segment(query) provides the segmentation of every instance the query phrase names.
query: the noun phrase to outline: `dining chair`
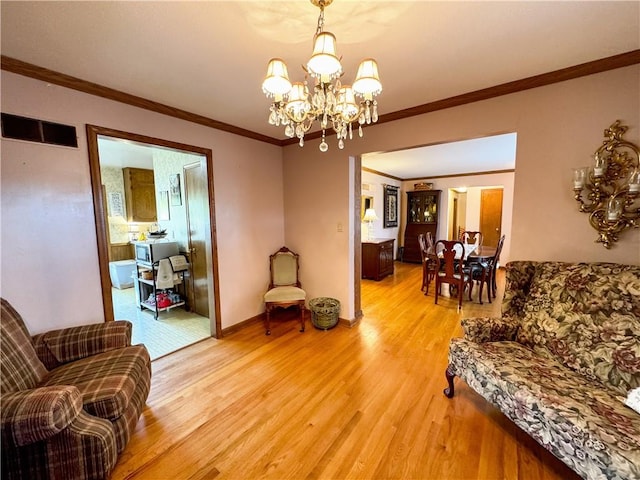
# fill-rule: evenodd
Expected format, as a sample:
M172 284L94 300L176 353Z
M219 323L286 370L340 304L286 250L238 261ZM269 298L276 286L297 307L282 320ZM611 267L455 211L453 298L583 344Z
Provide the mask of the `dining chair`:
M427 296L429 291L429 286L433 279L439 267L439 260L436 256L432 233L427 231L426 235L422 233L418 234L418 242L420 249L422 264L422 270L423 270L421 290L425 292Z
M503 234L500 239L496 250L495 261L493 262L492 283L492 288L493 298L496 298L497 292L497 280L496 282L497 271L500 265L499 263L500 259L500 255L504 244L506 235Z
M422 270L422 275L421 292L428 288L428 278L427 265L428 261L427 252L427 247L425 234L419 233L417 237L419 247L421 256Z
M292 306L297 306L300 311L300 321L301 327L300 332L305 332L305 308L306 292L302 289L298 278L299 262L299 256L286 247L282 248L270 256L270 272L271 276L269 290L264 294L264 299L266 310L266 317L265 321L266 335L270 335L270 315L273 308L288 308Z
M468 272L471 277L472 281L475 280L479 282L479 303L482 304L482 298L483 288L486 283L487 290L487 298L490 304L492 301L492 297L496 298L497 285L496 284L496 271L498 267L499 258L505 239L505 235L502 235L500 239L494 256L485 261L474 263L468 266Z
M427 284L426 288L425 295L427 295L429 291L429 285L433 280L436 274L439 270L441 266L441 261L436 252L434 239L432 232L427 232L426 234L427 254Z
M438 240L435 244L435 250L438 257L442 259L442 266L435 276L436 281L435 288L435 304L438 304L438 296L441 295L441 287L444 282L451 286L456 287L458 299L458 309L462 308L462 297L466 286L469 286L469 300L471 300L473 282L470 276L464 269L464 263L463 258L464 246L462 242L454 240Z
M479 231L463 231L459 238L460 241L465 244L475 244L477 249L482 245L483 241L483 234Z

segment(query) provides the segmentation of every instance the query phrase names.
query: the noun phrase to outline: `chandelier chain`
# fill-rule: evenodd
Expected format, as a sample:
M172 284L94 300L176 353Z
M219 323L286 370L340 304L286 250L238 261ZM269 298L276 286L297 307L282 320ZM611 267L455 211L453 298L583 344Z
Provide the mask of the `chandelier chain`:
M317 23L316 36L319 34L323 31L324 23L324 2L321 1L319 4L320 10L320 12Z

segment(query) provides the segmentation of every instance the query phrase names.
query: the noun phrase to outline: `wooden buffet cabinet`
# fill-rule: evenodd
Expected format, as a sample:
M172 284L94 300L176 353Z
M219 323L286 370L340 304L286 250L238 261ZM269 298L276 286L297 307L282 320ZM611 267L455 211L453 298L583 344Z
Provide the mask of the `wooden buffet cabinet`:
M405 262L410 262L421 263L421 253L417 238L420 233L425 234L430 231L433 236L434 242L438 239L437 234L440 194L441 190L417 190L407 192L407 211L403 245L404 245L402 259Z
M372 239L362 243L362 278L371 279L378 281L386 276L394 273L394 239Z

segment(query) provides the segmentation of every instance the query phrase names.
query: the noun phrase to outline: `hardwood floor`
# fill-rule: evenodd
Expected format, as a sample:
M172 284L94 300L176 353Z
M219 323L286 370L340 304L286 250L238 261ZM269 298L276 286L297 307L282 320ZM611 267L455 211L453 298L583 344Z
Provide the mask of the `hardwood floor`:
M482 305L465 301L459 314L456 300L444 297L434 306L433 285L427 298L420 292L421 266L396 263L396 274L379 282L362 281L364 317L356 328L337 327L328 331L317 330L308 323L306 333L299 333L295 313L285 311L272 325L272 336L265 336L262 324L255 323L221 340L209 339L154 361L151 393L148 405L127 448L120 457L112 478L152 479L564 479L580 478L458 379L455 398L449 400L443 395L449 338L461 335L460 320L464 316L487 316L499 313L503 282L501 275L498 302Z

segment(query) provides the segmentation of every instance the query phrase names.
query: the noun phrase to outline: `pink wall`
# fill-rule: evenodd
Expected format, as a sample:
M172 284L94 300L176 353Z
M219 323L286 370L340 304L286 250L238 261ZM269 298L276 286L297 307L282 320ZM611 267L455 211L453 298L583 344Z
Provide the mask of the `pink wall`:
M2 71L2 111L77 126L80 148L74 149L7 140L2 140L2 249L1 294L22 312L32 332L74 324L102 321L102 307L85 129L87 123L213 149L222 324L225 328L262 312L262 296L268 282L268 255L284 244L301 254L301 277L309 298L328 295L342 301L342 318L353 318L354 251L354 175L357 155L514 131L518 136L510 259L585 261L607 261L640 264L640 231L627 232L611 251L593 243L595 235L584 214L578 213L570 188L571 168L585 164L602 141L602 131L618 118L630 127L627 138L637 144L640 140L640 67L638 65L365 129L365 138L347 142L346 150L338 150L333 137L329 137L330 151L324 155L317 150L318 141L309 141L302 150L295 144L284 149L16 75ZM384 110L384 95L379 102Z
M2 139L1 272L0 291L21 313L33 333L64 326L103 321L103 315L85 126L91 124L212 149L213 155L222 327L227 327L263 312L262 296L269 283L268 256L284 244L282 149L278 147L78 92L2 71L2 111L72 125L77 129L80 146L76 149Z
M348 202L355 186L348 182L353 166L348 157L370 152L392 150L508 132L518 132L510 260L603 261L640 264L640 230L628 231L610 251L595 243L596 233L589 225L586 214L578 213L571 186L572 168L585 165L602 142L604 129L618 118L630 127L625 138L637 144L640 140L640 65L620 69L398 121L366 128L364 138L351 140L342 151L338 150L332 136L328 141L330 149L325 155L318 151L318 141L307 141L303 150L296 145L285 147L285 240L297 248L306 266L302 279L310 296L333 296L342 302L342 318L354 318L353 284L343 273L353 268L354 237L336 232L336 222L352 222ZM384 93L378 102L384 114ZM309 211L322 213L310 216Z

